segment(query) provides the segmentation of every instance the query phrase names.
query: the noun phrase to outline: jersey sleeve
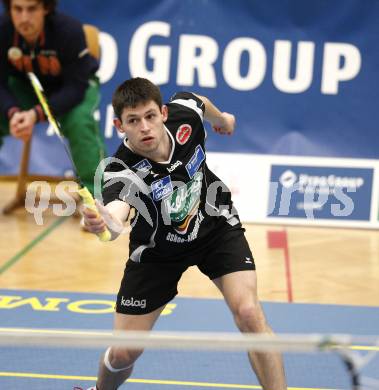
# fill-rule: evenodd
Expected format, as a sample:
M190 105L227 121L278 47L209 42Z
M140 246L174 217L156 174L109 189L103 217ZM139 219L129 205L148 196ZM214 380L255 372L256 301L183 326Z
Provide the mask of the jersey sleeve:
M176 92L170 99L170 103L180 104L181 105L191 109L197 113L202 121L204 120L204 116L205 108L204 102L198 97L194 94L190 92Z
M128 167L122 160L119 159L111 163L106 169L103 176L104 183L103 187L102 196L104 205L105 205L115 200L119 200L127 203L132 207L139 211L145 209L142 199L150 196L150 188L143 180L144 176L144 172L137 173Z
M130 170L124 167L122 163L112 162L106 169L103 176L103 180L104 182L102 194L103 200L104 205L116 200L126 201L126 197L129 193L132 185L132 181L130 177Z

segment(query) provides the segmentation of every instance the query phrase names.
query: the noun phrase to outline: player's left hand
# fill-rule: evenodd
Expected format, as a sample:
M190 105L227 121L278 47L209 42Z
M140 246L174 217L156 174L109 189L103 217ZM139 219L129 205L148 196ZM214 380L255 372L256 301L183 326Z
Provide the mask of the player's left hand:
M223 112L219 120L215 123L212 126L215 132L224 135L232 135L234 131L235 127L235 116L232 114L225 112Z

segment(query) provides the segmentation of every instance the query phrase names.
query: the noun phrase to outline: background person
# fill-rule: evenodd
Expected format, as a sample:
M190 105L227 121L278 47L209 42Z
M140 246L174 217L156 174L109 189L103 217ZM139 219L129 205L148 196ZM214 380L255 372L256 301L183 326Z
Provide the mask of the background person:
M31 137L35 124L46 120L44 113L36 98L26 74L31 71L35 73L43 86L53 112L61 124L63 133L67 138L78 173L84 185L93 193L93 177L98 164L104 156L104 144L99 132L98 122L94 119L93 115L98 106L100 98L99 89L99 82L95 74L98 68L98 61L89 54L82 24L73 18L55 11L57 0L3 0L5 12L0 21L0 146L3 136L10 134L17 139L27 140Z

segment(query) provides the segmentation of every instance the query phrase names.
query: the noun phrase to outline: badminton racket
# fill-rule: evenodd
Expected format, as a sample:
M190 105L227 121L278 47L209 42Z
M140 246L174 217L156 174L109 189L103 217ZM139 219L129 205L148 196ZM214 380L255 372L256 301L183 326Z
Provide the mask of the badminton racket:
M88 188L84 186L77 172L77 170L70 151L63 137L60 126L59 122L55 118L49 106L48 101L44 93L44 90L38 78L33 72L29 72L28 76L34 91L53 130L63 145L66 153L71 163L79 182L81 188L77 191L83 200L84 206L94 211L99 215L99 213L96 207L94 199ZM103 232L97 234L101 241L109 241L111 237L110 231L106 228Z

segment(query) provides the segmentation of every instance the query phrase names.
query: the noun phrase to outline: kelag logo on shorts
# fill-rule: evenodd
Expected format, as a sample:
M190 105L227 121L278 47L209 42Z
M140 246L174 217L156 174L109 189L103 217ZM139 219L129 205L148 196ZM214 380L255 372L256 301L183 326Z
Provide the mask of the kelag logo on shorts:
M373 170L368 168L354 168L320 167L273 165L271 169L270 188L270 198L268 215L270 217L308 218L323 219L370 220L370 211L373 175Z

